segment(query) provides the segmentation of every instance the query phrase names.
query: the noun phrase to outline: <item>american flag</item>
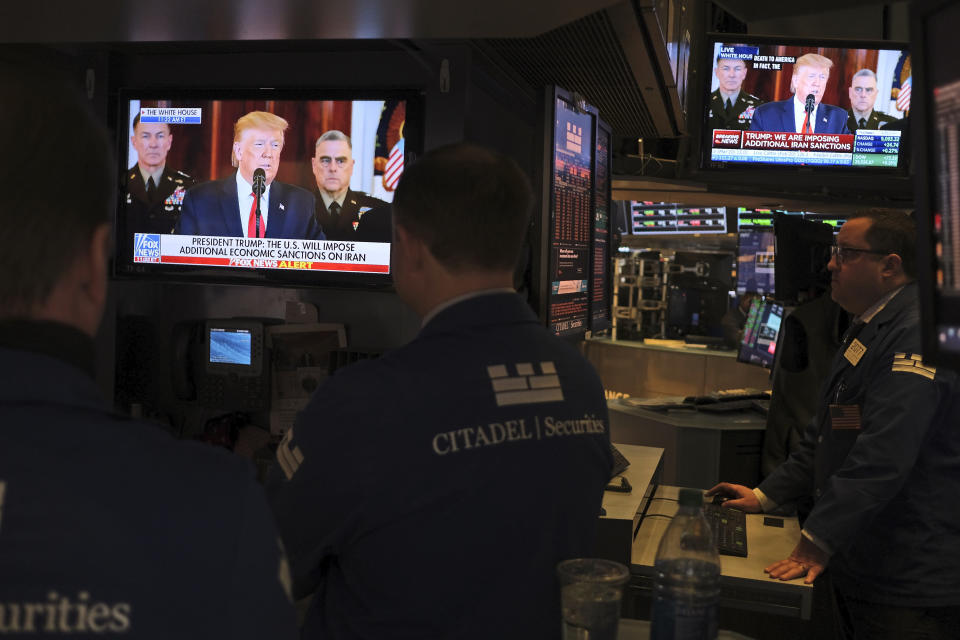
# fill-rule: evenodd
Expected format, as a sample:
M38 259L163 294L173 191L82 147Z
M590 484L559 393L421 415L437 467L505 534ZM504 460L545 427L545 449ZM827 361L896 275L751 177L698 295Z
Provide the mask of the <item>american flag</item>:
M896 100L896 109L904 113L910 109L910 100L912 81L912 76L906 79L902 84Z
M395 189L402 174L404 162L404 138L401 138L392 149L389 155L387 164L384 173L384 186L391 191Z
M831 421L831 425L833 429L861 429L861 413L859 405L852 405L830 404L829 410Z

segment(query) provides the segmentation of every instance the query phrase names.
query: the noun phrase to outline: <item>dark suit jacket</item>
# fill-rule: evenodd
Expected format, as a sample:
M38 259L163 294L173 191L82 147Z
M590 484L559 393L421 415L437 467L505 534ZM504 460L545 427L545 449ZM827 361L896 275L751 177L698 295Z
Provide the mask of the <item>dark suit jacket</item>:
M389 203L364 193L348 189L340 214L335 220L329 213L320 194L316 193L316 218L328 240L362 240L356 235L362 219L367 215L369 210L384 207L389 211ZM387 237L381 241L390 241L388 226Z
M869 118L866 119L866 124L864 128L868 130L876 130L886 126L889 123L897 122L897 119L884 113L872 110ZM848 121L847 125L849 130L853 132L861 128L851 108L848 112Z
M767 103L756 108L750 127L750 131L787 132L796 133L796 126L794 117L793 96L787 100ZM814 133L843 134L851 133L847 126L847 111L838 107L821 103L816 112L815 122L811 123Z
M184 199L180 221L176 230L176 234L239 237L245 237L246 229L241 225L235 173L224 179L208 182L195 186L187 191ZM299 187L275 181L270 186L269 208L265 233L265 238L308 239L326 239L313 217L314 199L310 192Z

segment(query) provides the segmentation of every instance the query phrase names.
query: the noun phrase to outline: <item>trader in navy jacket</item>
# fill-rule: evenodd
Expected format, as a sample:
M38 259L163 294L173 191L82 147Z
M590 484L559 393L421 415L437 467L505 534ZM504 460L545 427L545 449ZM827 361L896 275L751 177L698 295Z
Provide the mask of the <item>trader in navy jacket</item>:
M787 580L805 576L808 584L823 573L834 589L843 637L879 640L960 638L960 509L955 508L960 485L960 397L956 373L928 364L923 358L917 285L914 279L915 233L912 221L903 213L873 211L850 218L841 228L829 267L833 277L832 298L855 317L821 389L820 403L797 449L755 489L723 483L710 490L735 498L725 504L749 511L767 511L805 496L814 499L797 544L789 557L766 568L771 577Z
M39 638L120 636L140 640L160 638L296 638L296 615L290 599L289 571L270 512L250 463L228 452L198 443L177 441L156 424L135 421L112 410L94 379L96 334L107 296L110 214L116 195L116 176L106 131L97 123L84 94L66 89L68 81L35 69L1 66L0 138L29 154L5 154L0 161L0 172L23 175L0 207L0 224L17 232L0 256L0 383L0 637Z
M829 58L816 54L810 53L797 58L794 64L791 86L794 96L787 100L767 103L756 107L750 127L750 131L832 134L850 134L847 124L848 115L845 109L821 103L827 84L833 63ZM808 119L805 109L806 98L811 95L814 97L815 109Z
M341 369L319 388L279 447L267 488L291 561L297 598L315 593L302 638L456 638L463 640L498 638L553 639L560 637L560 603L555 564L564 559L592 555L601 497L612 467L606 403L600 377L572 345L548 333L527 304L513 289L513 274L528 224L533 192L514 162L485 149L463 144L434 149L405 170L394 199L394 281L398 294L424 319L420 332L410 343L381 357Z
M239 171L227 178L201 184L191 188L185 193L180 221L176 228L176 234L190 235L300 239L325 239L324 235L314 217L315 200L312 194L307 190L275 180L279 166L287 120L268 112L254 111L243 116L235 123L232 162ZM253 174L257 168L263 169L266 179L266 189L261 199L260 227L256 225L253 190Z

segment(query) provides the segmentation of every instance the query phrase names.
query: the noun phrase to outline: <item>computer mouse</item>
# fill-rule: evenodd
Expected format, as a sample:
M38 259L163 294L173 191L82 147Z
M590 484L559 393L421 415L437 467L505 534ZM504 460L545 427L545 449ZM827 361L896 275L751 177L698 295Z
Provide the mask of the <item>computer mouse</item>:
M715 494L712 498L712 504L718 505L722 505L728 498L725 497L719 494Z

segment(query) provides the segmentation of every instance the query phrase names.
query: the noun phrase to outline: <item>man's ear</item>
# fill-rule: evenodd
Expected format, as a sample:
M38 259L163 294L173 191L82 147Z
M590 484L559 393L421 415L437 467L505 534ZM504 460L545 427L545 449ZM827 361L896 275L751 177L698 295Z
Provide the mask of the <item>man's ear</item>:
M394 235L393 250L401 254L405 264L409 267L418 268L422 267L425 256L426 247L423 241L417 236L409 231L401 225L394 224Z
M108 261L110 254L111 226L105 223L98 226L93 232L86 252L79 261L81 284L85 293L90 299L91 303L102 308L106 301Z
M896 252L883 257L882 272L883 277L896 277L896 276L904 273L903 268L902 259Z

